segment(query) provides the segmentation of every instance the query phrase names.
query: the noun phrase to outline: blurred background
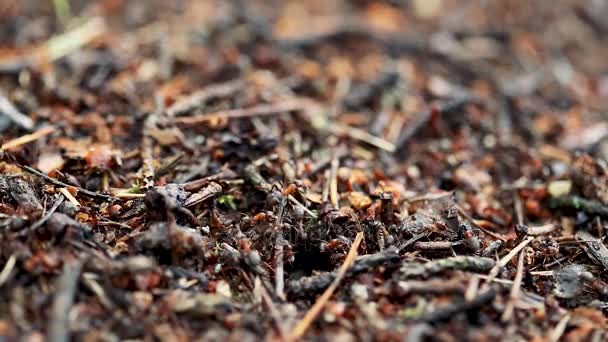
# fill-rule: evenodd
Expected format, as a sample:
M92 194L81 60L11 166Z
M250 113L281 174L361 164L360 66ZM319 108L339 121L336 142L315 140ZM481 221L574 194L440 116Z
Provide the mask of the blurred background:
M347 79L354 84L368 82L387 70L396 70L408 83L408 100L402 104L400 122L407 122L408 114L421 110L431 100L451 97L462 92L493 100L497 106L481 119L495 118L499 139L511 139L516 131L526 143L554 142L569 150L585 150L607 156L602 142L607 134L606 113L608 106L608 47L606 43L608 2L600 0L546 1L506 0L498 1L415 0L407 1L320 1L136 1L114 0L92 1L70 0L38 1L4 1L0 2L0 70L4 76L21 73L24 64L35 64L25 79L37 79L35 70L54 71L50 76L40 77L53 91L53 98L90 107L98 106L94 96L85 96L87 91L120 94L148 108L153 108L152 87L178 76L186 76L192 88L237 77L254 68L268 69L299 94L326 100L333 97L338 80ZM34 103L16 94L15 79L0 76L0 84L23 109L34 109ZM398 139L399 130L384 132L388 140ZM81 88L76 91L56 91L55 84L67 88ZM352 124L371 125L371 117ZM377 101L366 110L378 109L382 104Z

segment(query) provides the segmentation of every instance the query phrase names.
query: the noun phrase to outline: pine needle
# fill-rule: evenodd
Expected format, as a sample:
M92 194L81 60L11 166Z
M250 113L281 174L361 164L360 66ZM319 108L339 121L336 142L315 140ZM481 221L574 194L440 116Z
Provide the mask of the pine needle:
M288 339L288 341L295 341L300 339L305 333L308 328L320 313L339 285L342 279L354 261L357 255L357 250L364 237L363 232L359 232L356 237L343 263L338 271L336 278L320 297L319 297L315 303L298 323Z

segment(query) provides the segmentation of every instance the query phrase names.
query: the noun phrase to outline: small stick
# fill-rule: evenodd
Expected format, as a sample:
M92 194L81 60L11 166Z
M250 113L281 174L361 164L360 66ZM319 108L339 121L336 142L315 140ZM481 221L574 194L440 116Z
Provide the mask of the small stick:
M307 176L312 176L321 171L325 170L330 165L333 158L340 160L350 155L350 151L346 149L345 145L341 145L336 147L333 152L333 156L326 157L318 161L310 167L310 171L307 172Z
M288 195L288 201L289 199L292 203L301 208L311 217L313 218L317 218L317 215L313 212L291 195Z
M33 133L24 135L9 141L3 144L0 149L2 150L6 150L18 147L25 144L32 142L50 134L55 130L55 126L47 126Z
M337 172L339 165L339 161L337 158L333 158L331 162L331 167L329 188L329 192L330 200L334 209L339 209L338 196L338 191Z
M518 225L524 225L524 216L523 212L524 212L523 208L523 204L518 192L515 191L513 195L515 212L517 220Z
M7 72L17 72L25 68L30 67L40 68L40 67L53 62L78 50L95 39L99 37L107 31L107 26L103 17L93 17L80 26L64 33L52 37L46 41L30 49L19 55L12 58L7 61L0 62L0 71Z
M571 317L569 314L565 314L560 320L551 333L549 334L548 338L550 342L558 342L565 331L568 323Z
M251 183L259 189L268 192L273 192L279 197L284 196L279 191L273 190L273 186L261 175L255 163L251 163L253 164L247 166L243 172L245 173L245 178ZM289 194L287 197L289 201L290 201L301 208L312 217L315 218L318 216L311 211L303 204L299 202L296 198ZM186 185L185 187L186 191L187 189Z
M323 177L324 177L324 184L322 192L322 196L321 199L323 203L327 202L329 198L329 192L331 179L330 174L330 170L325 170Z
M422 128L426 126L433 116L434 112L440 114L444 112L448 112L456 109L470 102L474 102L477 100L467 95L463 95L434 105L430 108L418 114L414 122L404 129L395 144L397 150L403 148L409 140L415 136Z
M384 192L380 194L381 206L381 212L380 216L382 223L388 227L390 226L393 220L393 192Z
M139 194L126 192L115 193L115 197L119 199L128 199L143 198L147 195L143 194Z
M455 203L455 206L461 215L463 215L474 227L479 229L485 233L503 241L503 242L507 240L507 238L501 234L496 233L488 230L481 226L477 224L473 218L459 205Z
M417 114L414 122L407 126L398 137L395 145L397 149L401 149L411 138L429 122L432 116L433 110L428 108L427 110Z
M167 108L167 114L170 116L178 116L202 106L210 99L229 96L239 91L244 88L245 84L242 80L238 80L234 81L230 81L225 83L210 85L203 89L197 91L177 101Z
M353 139L361 141L376 147L384 150L392 154L396 149L394 144L380 137L371 134L364 130L357 128L338 123L333 123L328 125L327 129L332 133L338 135L345 135Z
M351 277L364 272L367 272L374 268L382 265L387 266L391 265L395 266L400 259L397 249L391 247L380 252L364 255L357 257L354 263L349 269L345 277ZM288 288L290 294L295 296L305 294L320 292L326 289L336 277L337 271L330 272L322 272L308 277L304 277L297 280L290 281Z
M273 191L273 187L261 174L258 168L258 166L253 163L244 168L243 172L244 174L244 178L248 181L258 189L267 192Z
M155 111L148 114L144 122L143 136L141 142L141 155L142 161L141 174L143 178L144 188L149 189L154 186L155 174L155 170L153 160L153 139L149 133L157 127L157 123L161 114L164 112L164 100L161 95L156 94L155 99L156 107Z
M305 315L302 320L298 323L288 339L288 341L295 341L300 339L305 333L308 328L320 313L339 285L342 279L354 261L357 254L357 250L364 237L363 232L358 232L354 241L343 263L338 271L337 276L331 284L317 300L315 303Z
M271 318L274 324L279 335L280 339L279 341L284 341L286 334L283 324L281 322L280 314L275 305L270 295L266 289L264 285L259 287L262 298L270 313ZM258 279L262 284L263 282L258 276Z
M399 277L402 279L406 279L437 274L449 270L453 271L482 272L486 272L496 265L494 259L474 256L455 256L442 259L437 259L427 263L423 263L416 261L408 261L402 263L399 272Z
M153 163L152 148L152 140L148 135L144 135L142 142L142 167L141 169L143 178L144 188L148 189L154 187L154 182L155 176Z
M533 305L539 305L541 308L544 304L544 297L541 296L534 293L526 292L525 290L523 291L524 297L522 300L524 299L527 301L534 301L536 304ZM512 286L514 282L515 281L503 279L498 278L497 280L496 278L492 280L491 279L492 283L503 285L508 285ZM474 276L476 276L483 280L490 280L488 276L483 274L474 273ZM516 303L519 305L522 303Z
M452 248L455 244L454 242L448 241L419 241L414 243L413 248L416 250L431 251L444 250L448 250Z
M575 252L573 256L565 256L556 260L551 262L552 263L544 264L545 265L542 264L538 265L531 269L536 269L541 267L548 268L549 268L558 264L560 264L567 259L572 257L573 259L581 253L580 251L576 252Z
M512 317L514 310L515 303L518 299L520 294L521 288L521 284L523 277L523 267L524 253L523 248L519 254L518 259L518 263L516 275L514 279L514 282L512 286L510 294L510 298L501 319L504 322L510 321Z
M513 257L527 246L533 239L533 237L529 236L521 242L512 250L506 255L498 261L494 267L489 271L486 287L494 280L502 268L506 266L510 262Z
M183 184L192 181L198 177L206 174L208 170L209 164L210 159L208 155L205 155L196 166L193 167L184 175L173 181L178 184Z
M74 299L83 264L83 261L77 261L70 264L65 264L62 275L57 279L56 293L51 312L48 330L48 337L50 341L66 342L70 340L69 325L69 315Z
M474 299L468 302L464 301L458 301L440 309L438 309L428 314L427 316L422 318L423 321L430 322L438 322L448 320L459 313L468 312L480 308L493 300L496 295L496 291L492 288L490 288L480 293Z
M404 198L407 202L411 203L416 202L431 200L437 200L445 197L452 196L453 196L453 192L449 192L429 193L421 195L416 195L412 197L408 197Z
M168 174L177 168L177 167L181 162L184 157L184 154L180 152L176 155L169 158L165 161L157 168L155 173L154 176L154 180L156 180L163 176Z
M465 290L465 289L460 279L455 278L450 280L441 279L421 280L415 280L399 281L398 285L404 294L435 294L439 295L450 294L462 294Z
M529 226L528 225L527 234L530 235L534 236L543 235L554 231L556 227L554 224L550 223L544 225L531 227Z
M33 60L34 64L42 64L52 62L78 50L83 46L105 33L107 29L105 21L102 17L94 17L83 24L83 25L65 33L53 37L40 47L34 51Z
M94 198L104 199L105 200L112 201L117 198L104 194L97 193L80 187L70 185L50 177L38 170L26 165L17 164L17 166L27 172L37 176L54 185L62 187L72 187L77 189L79 193Z
M71 194L67 188L60 188L59 190L73 205L77 207L81 207L81 205L77 199Z
M474 275L480 278L480 279L490 281L494 283L507 285L511 285L513 284L513 280L499 279L493 278L495 279L490 279L490 277L484 274L475 273Z
M273 190L273 186L261 175L255 163L252 163L243 170L245 178L256 187L261 190L268 192L273 192L279 197L283 196L279 191ZM296 199L291 194L286 197L293 203L301 208L312 217L316 218L317 216L305 206ZM188 190L187 185L184 185L184 189Z
M118 222L107 220L105 221L99 221L98 224L100 226L114 226L119 227L125 229L131 230L134 229L130 226L126 224Z
M222 186L215 182L210 182L206 187L198 192L193 194L184 202L183 207L191 207L203 202L220 194L223 190Z
M97 297L102 305L108 310L114 310L115 306L114 304L107 295L102 287L96 280L96 274L90 273L84 273L82 278L84 285L88 287Z
M400 253L406 248L413 244L420 239L428 235L427 233L419 233L411 238L400 245L398 249L399 253Z
M29 227L29 230L34 230L41 226L41 225L45 223L64 201L64 196L59 196L53 205L47 212L44 216L34 223Z
M183 183L182 184L185 190L189 192L195 192L199 190L205 186L212 181L223 181L235 179L238 176L235 172L229 169L225 169L217 173L209 176L194 180Z
M10 100L1 93L0 94L0 115L4 115L12 121L23 128L29 130L33 129L34 123L32 119L25 114L19 111L10 101ZM4 145L1 149L5 149Z
M466 302L470 302L477 296L479 287L480 277L474 274L471 278L468 286L465 292L465 300Z
M106 193L109 187L109 172L106 170L102 172L101 179L101 191Z
M304 101L289 100L275 104L265 104L247 108L243 108L207 113L190 117L176 118L175 122L179 124L192 125L200 124L219 119L229 119L276 115L282 113L297 111L304 109Z
M9 258L4 267L0 273L0 287L7 281L16 263L16 258L15 254L11 254Z
M279 238L276 242L275 253L275 290L277 295L281 300L285 300L286 297L284 291L284 248Z

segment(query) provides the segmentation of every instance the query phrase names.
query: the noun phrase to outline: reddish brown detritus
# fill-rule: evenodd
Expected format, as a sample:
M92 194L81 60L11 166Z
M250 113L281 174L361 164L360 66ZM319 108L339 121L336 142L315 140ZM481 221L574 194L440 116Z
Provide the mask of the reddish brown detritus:
M61 1L0 4L0 293L0 340L276 340L446 340L604 340L608 255L605 243L608 209L608 126L605 119L608 80L601 20L608 12L600 1L557 1L526 4L522 1L273 1L182 0L178 2L105 0Z

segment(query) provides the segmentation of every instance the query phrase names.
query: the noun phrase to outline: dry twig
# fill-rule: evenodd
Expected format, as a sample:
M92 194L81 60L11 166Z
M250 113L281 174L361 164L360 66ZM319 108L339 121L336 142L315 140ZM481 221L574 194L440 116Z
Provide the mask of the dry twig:
M25 114L20 112L9 100L9 99L0 92L0 115L4 115L12 121L21 127L25 129L30 130L34 128L34 123L32 119ZM3 145L2 149L10 148Z
M79 201L71 194L67 188L60 188L59 191L76 207L81 207L81 205Z
M296 100L290 100L274 104L260 105L249 108L243 108L202 114L195 116L174 118L174 121L179 124L190 125L200 124L219 119L231 119L252 117L259 116L266 116L303 110L305 107L305 102Z
M65 265L62 275L58 278L55 299L53 303L51 320L49 321L48 332L49 340L62 342L66 342L70 340L69 321L69 315L74 299L83 264L83 261L76 261Z
M7 142L1 146L1 150L5 150L12 149L31 142L39 139L54 132L55 129L54 126L47 126L33 133L25 135Z
M523 240L506 255L498 261L494 267L490 271L488 275L488 279L486 284L486 288L491 282L498 274L512 259L516 255L528 245L534 238L530 236Z
M293 341L299 340L306 332L308 328L317 317L339 285L342 279L352 264L357 254L357 250L364 237L363 233L359 232L356 236L354 241L342 265L338 271L337 275L333 282L317 300L315 303L298 323L292 332L288 340Z
M515 303L519 298L519 294L521 289L521 284L523 277L523 269L524 253L523 248L519 254L518 259L518 263L516 275L511 289L509 302L508 302L504 312L502 316L502 321L510 321L512 317L514 309Z
M83 188L70 185L50 177L39 171L29 166L23 165L18 164L17 166L27 172L37 176L54 185L62 187L66 187L77 188L78 192L90 197L102 199L106 200L111 201L115 200L115 198L111 196L94 192L88 190Z

